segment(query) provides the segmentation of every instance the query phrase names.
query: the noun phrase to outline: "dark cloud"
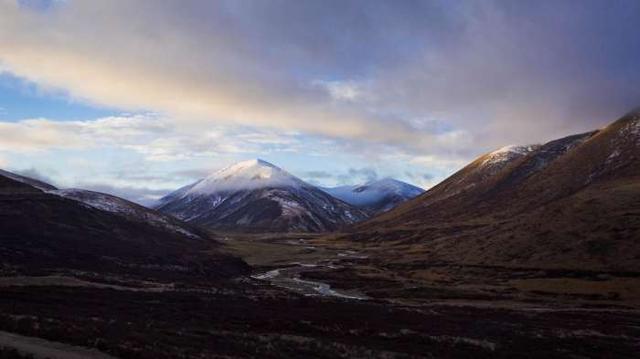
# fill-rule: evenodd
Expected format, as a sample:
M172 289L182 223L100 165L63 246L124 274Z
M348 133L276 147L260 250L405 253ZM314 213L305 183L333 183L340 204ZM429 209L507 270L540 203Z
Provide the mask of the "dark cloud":
M473 146L496 146L511 142L522 143L543 141L563 134L588 130L609 122L637 105L640 100L640 87L635 85L640 81L640 34L633 19L640 15L640 1L566 1L499 1L467 2L458 7L456 19L460 24L449 42L438 44L420 57L384 75L384 80L375 83L381 106L395 107L414 114L428 114L447 119L451 125L471 132L474 136Z

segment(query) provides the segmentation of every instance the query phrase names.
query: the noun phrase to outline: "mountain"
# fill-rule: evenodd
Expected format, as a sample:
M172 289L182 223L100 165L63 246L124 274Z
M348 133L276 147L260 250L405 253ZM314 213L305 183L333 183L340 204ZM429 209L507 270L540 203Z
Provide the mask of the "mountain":
M31 178L20 175L7 171L0 169L0 175L13 180L19 182L32 186L36 188L45 191L50 190L54 190L58 189L54 186L45 182Z
M195 238L200 238L199 230L171 217L115 196L97 192L80 189L59 189L52 185L42 181L20 175L0 169L0 175L8 178L34 187L40 190L74 200L95 208L147 223L167 230L177 232Z
M185 221L210 228L228 230L259 230L275 232L286 231L322 232L335 230L345 225L357 222L365 218L366 214L360 210L331 196L274 165L262 160L257 159L238 163L213 173L205 178L171 193L160 200L156 209Z
M597 131L570 136L540 145L516 148L510 147L484 155L425 193L391 211L357 225L351 238L379 243L386 240L388 246L411 245L413 260L489 265L604 269L611 270L640 270L640 192L640 113L634 112Z
M91 207L116 214L132 220L143 222L163 229L169 231L178 233L196 239L201 239L204 235L196 228L165 214L147 208L137 204L115 196L103 193L80 189L58 189L46 191L47 192L83 203Z
M330 188L322 188L322 190L339 199L372 214L376 214L385 212L410 199L422 194L425 190L401 181L390 178L386 178L381 180L371 181L362 185L346 186L342 186Z
M218 243L182 230L190 227L186 225L179 230L171 230L142 218L158 218L154 212L138 206L133 214L114 213L114 208L102 209L106 199L121 210L129 207L129 202L111 196L81 191L61 191L50 185L4 171L0 175L0 266L6 270L22 272L56 272L62 269L150 275L177 276L204 275L209 278L218 278L246 272L248 267L240 260L225 254L219 248ZM179 221L167 221L179 227ZM85 201L94 203L89 206Z

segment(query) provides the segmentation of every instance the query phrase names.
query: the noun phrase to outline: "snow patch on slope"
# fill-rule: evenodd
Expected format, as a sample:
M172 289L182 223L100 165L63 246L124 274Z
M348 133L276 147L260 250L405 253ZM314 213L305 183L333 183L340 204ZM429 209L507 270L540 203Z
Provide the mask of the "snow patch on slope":
M131 207L126 205L124 200L106 194L78 189L70 188L72 189L63 189L48 191L50 193L81 202L95 208L109 212L128 215L133 213L134 211Z
M504 163L511 161L515 158L523 156L535 150L537 146L531 145L522 146L516 145L510 145L501 148L488 154L482 163L484 165L492 165Z
M640 143L640 115L636 114L632 118L621 130L621 135L626 138L635 139L636 143Z
M621 160L624 162L624 153L625 143L629 143L636 146L640 146L640 115L636 114L631 117L629 121L624 124L619 131L618 135L613 137L610 142L610 150L611 152L607 158L605 164L612 166L616 166L622 164L617 162Z
M152 211L136 204L114 196L102 193L79 189L60 189L56 190L50 190L46 192L80 202L90 207L108 212L117 214L130 219L135 219L185 235L192 238L200 238L199 236L177 225L173 224L170 218L166 216Z

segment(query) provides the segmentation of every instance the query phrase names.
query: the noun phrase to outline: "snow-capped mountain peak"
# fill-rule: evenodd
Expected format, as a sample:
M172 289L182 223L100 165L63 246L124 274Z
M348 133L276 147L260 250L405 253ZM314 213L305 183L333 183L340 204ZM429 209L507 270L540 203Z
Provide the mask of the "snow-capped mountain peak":
M321 231L334 230L342 226L365 218L366 214L356 208L336 199L317 188L290 174L286 171L264 160L256 159L240 162L219 170L196 182L169 194L161 199L156 207L159 210L177 217L185 221L217 229L257 229L272 231Z
M386 211L407 200L417 196L425 191L420 188L392 178L385 178L380 180L371 181L361 185L350 185L331 188L323 188L324 191L341 200L355 206L373 213L378 213Z
M387 177L379 180L367 182L366 184L360 187L368 187L378 191L392 191L399 194L404 193L418 194L423 192L422 189L404 182L391 178Z
M303 182L282 169L266 161L259 159L243 161L214 172L196 183L185 192L185 195L192 194L207 194L269 187L273 188L292 187L298 187L304 184Z

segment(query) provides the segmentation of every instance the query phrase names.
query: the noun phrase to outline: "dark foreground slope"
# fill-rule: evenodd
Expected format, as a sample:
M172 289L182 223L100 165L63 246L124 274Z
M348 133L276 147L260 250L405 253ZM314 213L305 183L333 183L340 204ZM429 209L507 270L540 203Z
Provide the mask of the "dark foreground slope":
M197 273L215 278L225 277L246 271L246 265L240 260L220 253L216 243L204 238L190 236L163 228L136 218L130 219L122 215L101 210L83 203L45 192L26 183L0 175L0 257L4 271L23 271L32 272L42 270L51 271L57 269L89 270L103 272L158 273L169 276Z
M524 155L511 158L497 171L487 171L485 155L421 196L392 211L359 225L349 238L371 243L376 242L382 246L399 244L412 247L404 257L423 260L489 265L628 271L640 271L640 147L640 115L633 113L595 132L565 138L537 147Z
M397 306L383 303L320 299L286 295L280 292L263 292L257 298L229 290L146 292L142 291L68 287L18 287L3 288L0 297L0 330L96 349L119 358L163 359L168 358L548 358L633 358L636 353L639 317L637 313L575 310L518 310L457 306Z

